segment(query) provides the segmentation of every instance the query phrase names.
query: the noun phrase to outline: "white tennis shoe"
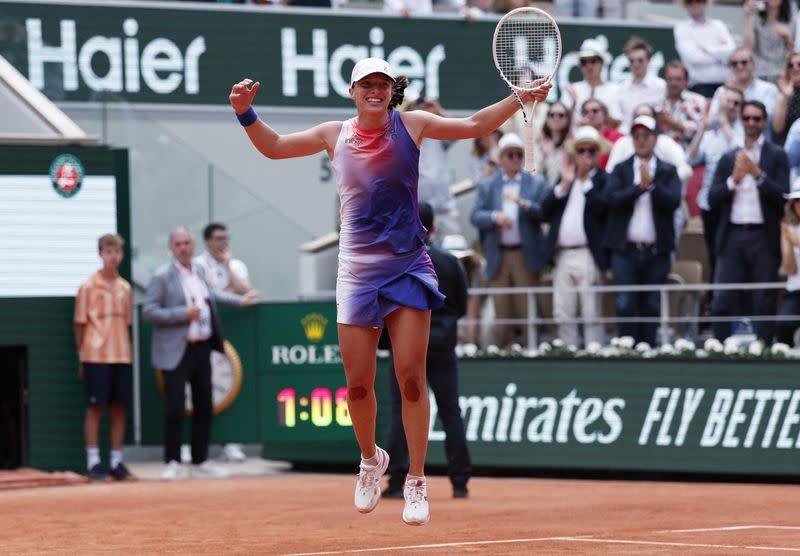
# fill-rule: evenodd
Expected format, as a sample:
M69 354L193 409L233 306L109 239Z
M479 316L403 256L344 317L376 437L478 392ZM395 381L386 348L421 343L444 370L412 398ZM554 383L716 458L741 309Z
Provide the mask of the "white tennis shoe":
M354 502L357 510L362 513L369 513L376 507L381 497L380 484L381 478L388 468L389 462L389 455L382 449L376 446L376 454L378 458L378 463L373 466L365 463L363 459L360 464L360 469L355 490Z
M409 525L420 526L425 524L430 520L425 478L421 479L407 479L404 486L404 491L405 505L403 513L403 521Z

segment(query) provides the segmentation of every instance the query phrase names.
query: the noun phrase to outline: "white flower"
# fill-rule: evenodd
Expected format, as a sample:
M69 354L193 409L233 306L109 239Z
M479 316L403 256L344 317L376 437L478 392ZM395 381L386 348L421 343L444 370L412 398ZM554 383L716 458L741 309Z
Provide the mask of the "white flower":
M626 349L633 349L635 344L636 344L635 339L631 336L624 336L619 339L619 347Z
M595 341L591 341L586 346L586 352L589 354L597 354L601 350L602 346L599 342ZM612 340L612 346L615 346L614 341L616 338Z
M784 343L779 342L772 345L771 349L772 353L776 354L780 354L786 356L791 348L788 345Z
M615 347L619 347L620 338L618 337L613 337L610 341L610 345Z
M540 354L538 350L534 349L528 349L523 351L523 355L526 357L533 358L539 357Z
M541 354L544 354L552 350L552 348L550 344L546 342L541 342L538 348L538 349Z
M671 344L667 343L665 343L660 347L658 351L663 354L670 355L675 354L676 350Z
M559 338L557 338L552 341L552 347L555 348L563 348L565 345L564 341Z
M510 349L511 353L522 353L523 349L521 345L517 343L513 343Z
M644 350L640 350L642 351L642 357L646 359L655 358L658 354L657 350L651 349L650 349L648 345L648 348ZM639 344L644 344L646 345L643 341Z
M677 352L690 351L694 351L696 348L695 344L691 341L683 338L679 338L675 340L674 347Z
M738 345L735 341L729 342L726 340L725 345L724 343L723 350L724 354L728 355L732 355L738 353L739 349Z
M635 350L643 353L648 351L651 350L651 346L646 342L639 342L639 343L635 345Z
M464 357L465 353L464 346L461 344L457 344L455 347L455 351L456 357L460 358Z
M571 345L567 346L567 350L571 353L575 354L578 350L577 346L570 344Z
M386 359L390 357L391 353L389 350L384 350L380 349L376 351L376 354L377 358L382 359Z
M492 355L497 355L500 353L500 349L496 345L492 344L488 346L486 350L487 354Z
M695 356L700 359L707 358L709 355L708 351L707 351L703 349L699 349L695 352Z
M762 356L763 350L763 345L761 341L754 341L756 342L751 342L748 349L748 353L753 356L758 357Z
M723 345L718 339L714 338L708 338L704 343L704 348L707 352L712 353L719 353L723 351Z
M473 343L469 343L464 345L463 348L464 355L471 358L476 356L476 355L478 351L477 345Z

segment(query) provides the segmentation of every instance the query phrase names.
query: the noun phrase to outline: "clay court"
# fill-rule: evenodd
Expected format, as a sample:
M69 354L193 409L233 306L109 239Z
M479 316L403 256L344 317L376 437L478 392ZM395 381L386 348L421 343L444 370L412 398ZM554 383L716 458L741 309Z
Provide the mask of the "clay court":
M470 499L451 499L447 478L430 477L431 522L423 527L411 527L401 523L402 500L383 500L371 515L358 514L351 503L355 475L285 473L273 476L172 482L146 481L21 489L0 492L0 554L89 554L113 552L131 554L486 554L751 554L800 552L800 522L796 511L800 486L790 485L564 480L517 478L475 478L470 484Z

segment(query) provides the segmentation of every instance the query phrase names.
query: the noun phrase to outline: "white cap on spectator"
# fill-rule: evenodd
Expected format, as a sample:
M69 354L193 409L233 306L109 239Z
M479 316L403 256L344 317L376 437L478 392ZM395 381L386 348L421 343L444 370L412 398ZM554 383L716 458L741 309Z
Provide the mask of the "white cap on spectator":
M585 39L579 48L578 59L597 57L602 59L604 63L608 64L611 60L611 58L604 43L597 39L593 38Z
M783 197L788 200L800 199L800 177L797 177L792 183L790 192L788 194L784 194Z
M640 115L634 119L630 128L632 132L635 127L644 127L650 131L655 132L657 129L656 122L654 118L650 116L646 115Z
M524 151L524 145L522 141L518 135L512 132L504 134L500 139L498 143L498 154L501 155L506 149L513 148L517 148Z
M356 63L352 71L351 78L351 85L371 74L378 73L385 75L394 81L395 78L394 73L388 62L379 58L365 58Z
M599 133L593 126L581 126L576 131L573 137L566 142L565 146L568 153L573 154L576 146L583 144L594 144L600 152L608 152L610 149L610 145Z

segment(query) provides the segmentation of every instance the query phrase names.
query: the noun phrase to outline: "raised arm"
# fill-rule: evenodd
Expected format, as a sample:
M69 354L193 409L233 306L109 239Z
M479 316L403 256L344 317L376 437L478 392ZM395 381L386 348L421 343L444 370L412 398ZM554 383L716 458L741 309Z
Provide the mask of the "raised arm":
M252 107L252 101L261 85L247 78L233 86L229 98L232 106L255 148L265 156L272 159L278 159L307 156L326 150L330 158L341 128L341 122L332 121L323 123L303 131L284 135L278 133L257 116Z
M438 116L429 112L421 111L407 112L403 114L403 120L415 141L419 142L424 137L441 140L457 140L481 137L497 129L519 109L519 105L513 94L500 101L482 109L467 118L449 118ZM551 85L547 84L532 92L521 94L521 100L525 103L534 101L541 102L547 98Z

